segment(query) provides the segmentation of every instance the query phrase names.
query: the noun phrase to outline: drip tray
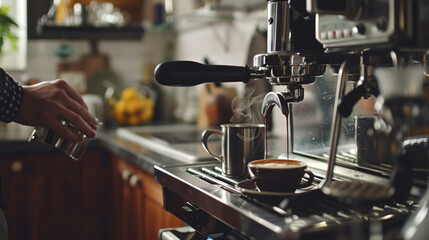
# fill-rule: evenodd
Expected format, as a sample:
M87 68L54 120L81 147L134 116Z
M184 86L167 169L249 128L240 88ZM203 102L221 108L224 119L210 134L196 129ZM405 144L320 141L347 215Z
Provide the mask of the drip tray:
M213 160L213 157L204 150L201 143L201 136L202 130L193 125L162 125L158 126L147 126L125 127L119 127L116 131L117 136L146 148L159 154L184 162L195 162L207 160ZM212 137L210 143L210 149L215 153L220 153L220 138Z

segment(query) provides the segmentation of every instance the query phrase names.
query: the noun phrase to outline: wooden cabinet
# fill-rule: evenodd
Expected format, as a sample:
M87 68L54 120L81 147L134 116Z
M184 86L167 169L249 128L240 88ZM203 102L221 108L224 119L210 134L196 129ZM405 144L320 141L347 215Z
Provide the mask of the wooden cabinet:
M158 239L158 230L162 228L183 226L183 222L170 213L164 210L163 205L162 187L154 180L154 176L133 165L121 158L116 156L112 156L114 184L115 200L115 237L117 240L124 239Z
M162 187L154 180L154 176L144 171L140 168L117 156L111 155L105 149L88 149L81 161L73 161L61 153L52 151L47 149L42 151L10 151L3 149L0 153L0 172L3 184L3 191L9 206L5 213L9 228L9 240L16 240L20 239L33 240L59 239L64 240L121 240L158 239L158 230L162 228L183 226L183 222L168 212L164 210L163 203Z
M93 150L88 150L81 161L76 162L57 152L44 152L40 153L30 152L13 153L9 154L0 153L0 169L3 185L3 189L9 209L5 212L9 228L9 240L22 239L30 240L47 239L86 239L90 240L99 239L112 239L113 219L112 206L113 206L111 169L108 156L101 151Z

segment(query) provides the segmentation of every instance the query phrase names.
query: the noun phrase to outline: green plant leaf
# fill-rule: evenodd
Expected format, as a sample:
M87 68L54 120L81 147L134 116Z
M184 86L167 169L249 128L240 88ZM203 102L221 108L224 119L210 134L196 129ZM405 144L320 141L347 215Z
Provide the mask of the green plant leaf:
M10 17L9 17L7 13L10 9L6 7L0 7L0 53L1 55L3 44L4 46L4 39L6 38L9 42L11 45L12 49L16 50L18 47L17 43L18 39L18 36L17 36L10 30L14 28L19 28L18 24Z
M18 25L13 19L6 15L0 14L0 24L8 26L8 25L12 25L13 26L18 27Z

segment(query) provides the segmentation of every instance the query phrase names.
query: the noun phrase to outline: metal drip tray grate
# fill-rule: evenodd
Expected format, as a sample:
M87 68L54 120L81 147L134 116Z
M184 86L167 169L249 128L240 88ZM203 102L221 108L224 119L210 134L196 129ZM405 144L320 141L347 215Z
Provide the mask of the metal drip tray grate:
M262 208L283 218L288 227L291 231L306 232L311 232L326 231L331 228L336 230L349 227L358 224L362 226L370 222L377 222L387 226L396 224L403 221L412 211L418 207L412 200L405 204L393 203L364 204L360 205L351 205L340 202L333 198L325 195L316 187L307 191L296 192L296 194L279 198L273 198L269 196L249 196L237 189L235 185L246 179L242 179L230 178L223 175L221 169L216 166L209 167L192 167L185 169L188 173L193 175L206 182L237 195L258 207ZM316 176L315 184L319 183L323 180L322 176Z

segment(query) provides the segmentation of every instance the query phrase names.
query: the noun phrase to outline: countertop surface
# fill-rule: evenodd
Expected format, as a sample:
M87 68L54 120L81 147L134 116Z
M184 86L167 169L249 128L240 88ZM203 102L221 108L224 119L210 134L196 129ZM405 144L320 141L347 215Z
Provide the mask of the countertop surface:
M203 163L212 162L217 163L219 162L207 154L207 158L194 161L181 161L177 159L177 156L172 156L166 152L162 154L158 151L154 151L151 149L135 142L126 140L118 134L118 129L99 129L96 138L90 143L90 147L100 147L104 150L117 155L132 163L146 171L153 174L155 165L162 166L177 166L195 163ZM22 126L15 123L3 124L0 125L0 153L31 152L46 152L53 151L52 147L41 143L27 142L33 130L34 127ZM273 140L270 146L270 150L278 155L282 153L274 142ZM183 130L183 125L176 125L164 125L173 131L177 129L178 131ZM195 147L201 147L201 142L194 142ZM151 128L152 126L145 126L145 128ZM161 126L153 126L155 128Z
M90 147L94 148L98 148L103 151L107 151L118 156L139 167L149 173L154 174L154 166L161 166L163 167L187 165L192 164L215 163L221 164L207 154L208 158L195 161L181 161L175 156L167 151L156 151L141 144L136 144L139 142L126 140L118 134L118 129L99 129L96 138L90 142ZM52 147L41 143L27 142L33 130L33 127L22 126L15 123L3 124L0 125L0 153L10 153L41 152L45 152L54 151ZM269 147L270 156L276 157L284 153L285 146L284 145L285 141L276 137L269 136ZM355 170L344 168L337 166L334 172L340 171L342 176L353 176L359 179L366 179L373 176L365 174L360 174ZM314 160L306 159L306 162L312 170L323 174L326 169L326 163ZM178 131L183 130L183 125L164 125L173 131L177 128ZM378 177L371 180L384 182L385 180ZM194 142L195 146L201 147L201 142ZM161 126L145 126L145 128L156 128Z
M186 163L177 160L171 157L157 153L138 144L125 140L117 135L116 130L105 130L98 132L96 141L102 147L108 151L119 156L136 165L148 172L154 174L154 165L165 166L174 166L185 165ZM214 160L208 160L205 162L218 162Z
M188 164L190 162L184 162L162 154L160 154L133 142L125 140L122 137L118 136L116 129L100 129L97 133L96 137L90 144L89 148L101 148L101 149L117 155L132 163L146 171L153 174L155 165L164 166L172 166ZM41 143L27 142L33 130L32 127L22 126L12 123L10 124L2 124L0 127L0 153L7 153L11 154L21 152L19 153L32 152L44 152L55 151L52 147ZM198 163L209 162L218 162L214 159L206 159L208 160L198 161Z

